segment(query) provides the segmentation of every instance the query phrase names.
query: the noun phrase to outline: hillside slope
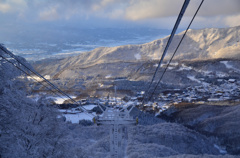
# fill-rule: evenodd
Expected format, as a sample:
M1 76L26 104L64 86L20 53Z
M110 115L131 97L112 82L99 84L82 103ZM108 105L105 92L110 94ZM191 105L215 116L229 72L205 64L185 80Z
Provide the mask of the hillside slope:
M63 59L44 60L33 64L36 70L43 75L49 75L52 81L63 89L72 90L85 90L89 91L99 89L106 89L111 88L115 81L121 79L121 85L116 85L121 89L120 87L125 87L124 90L136 89L141 90L146 89L146 85L141 82L150 81L167 41L168 37L164 38L140 45L130 45L114 47L102 47L95 49L92 51L83 53L77 56ZM210 74L214 75L216 80L221 74L223 78L231 76L238 80L240 71L238 68L240 56L240 26L236 26L238 27L215 29L191 30L190 29L174 59L175 61L170 66L165 77L162 81L176 88L186 87L186 86L200 83L199 79L203 78L207 79ZM169 49L168 55L165 57L169 58L177 45L183 34L183 32L177 35L176 35ZM163 65L159 71L158 75L160 75L165 66ZM193 81L193 76L197 76L198 80L197 80ZM192 64L188 63L190 59L194 62ZM167 58L163 61L167 63ZM202 61L204 62L196 62L196 60Z
M221 28L219 29L215 28L199 30L189 30L179 50L175 59L204 59L223 58L227 58L240 59L240 26L229 28ZM164 49L167 42L169 35L167 37L153 41L152 42L140 45L129 45L114 47L101 47L89 52L81 54L81 55L64 60L65 63L70 62L73 64L83 65L87 65L114 62L122 61L129 62L143 60L152 60L159 59ZM174 39L168 52L169 56L172 54L180 40L184 32L182 32L174 37Z
M178 122L199 132L209 136L213 136L217 137L221 144L226 147L227 152L233 154L240 154L240 134L239 130L238 130L240 126L239 121L240 118L239 113L240 109L240 105L232 106L227 106L207 105L190 105L192 106L180 107L172 107L160 115L160 118L164 118L172 119L173 122Z
M198 30L189 30L174 59L176 60L185 59L193 59L202 60L219 58L223 58L240 59L240 26L229 28L214 28ZM113 47L103 47L97 48L89 52L86 52L74 57L67 58L59 61L55 64L48 62L43 65L50 66L51 68L49 73L54 71L56 73L60 71L62 72L68 69L93 66L93 65L105 63L124 62L135 62L153 60L159 60L164 49L168 39L167 37L161 39L153 41L152 42L140 45L129 45ZM167 57L171 55L175 49L183 34L183 32L176 35L169 49ZM42 62L37 69L43 70L45 69L41 67Z

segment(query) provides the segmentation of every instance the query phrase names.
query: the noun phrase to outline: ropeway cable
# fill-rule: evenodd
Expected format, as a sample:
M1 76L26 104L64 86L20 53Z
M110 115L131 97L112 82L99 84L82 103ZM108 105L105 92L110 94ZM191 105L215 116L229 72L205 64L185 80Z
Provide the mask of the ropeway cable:
M54 93L60 97L60 98L65 99L55 91L53 91L53 90L49 88L41 82L40 82L36 79L30 74L19 67L20 66L15 65L15 63L14 63L1 55L0 56L2 58L14 66L26 75L30 77L38 83L39 83L50 91Z
M12 62L6 58L1 55L0 56L2 58L13 65L14 66L25 74L29 76L36 81L36 82L41 84L52 92L59 96L60 98L65 99L55 91L53 91L53 90L49 88L41 82L38 81L27 72L22 69L18 66L16 65ZM83 113L85 113L91 117L89 113L85 112ZM83 108L82 106L81 108ZM93 114L92 116L94 116Z
M49 88L41 82L37 81L34 77L30 76L32 75L22 69L18 66L16 65L12 62L6 58L1 55L0 56L1 57L5 60L10 63L21 71L25 74L29 76L36 81L36 82L41 84L52 92L59 96L60 98L65 99L55 91L53 91L53 90ZM90 117L90 115L95 116L87 112L85 108L84 107L80 107L83 111L85 113L89 115ZM77 104L79 104L78 102Z
M192 23L201 7L204 1L205 0L202 0L192 19L184 33L179 43L172 56L163 72L159 80L158 81L158 82L153 91L148 99L148 101L151 100L158 86L167 70L167 69L169 66L176 53L182 42Z
M2 51L9 55L13 58L19 63L34 74L43 79L47 84L51 86L55 89L60 93L68 98L73 102L81 106L79 107L86 113L90 115L84 107L83 107L77 102L67 94L61 90L45 78L37 72L31 69L19 60L14 54L9 51L4 47L0 44L0 47ZM92 113L91 115L94 116Z
M167 65L167 66L164 71L157 84L157 86L155 86L154 90L150 97L150 99L148 97L148 102L152 97L156 89L164 75L174 56L176 53L179 47L187 32L194 19L197 14L199 10L202 5L202 3L205 1L203 0L202 1L199 6L192 19L189 25L188 26L188 27L185 32L176 49L175 50L170 60ZM143 111L141 111L139 117L143 115ZM143 107L144 102L144 98L142 104Z
M185 0L180 12L174 26L170 36L168 40L161 58L155 71L151 81L147 89L147 90L144 95L142 105L142 107L146 98L146 94L148 94L152 85L158 70L159 70L159 69L164 58L170 45L173 38L179 25L182 18L185 12L190 0Z
M27 69L33 73L34 74L41 78L48 84L58 91L62 94L66 96L71 100L76 103L76 101L72 99L69 95L65 93L49 81L44 77L35 71L31 69L23 63L13 54L5 48L4 49L4 46L2 50L6 53L8 54L13 58Z

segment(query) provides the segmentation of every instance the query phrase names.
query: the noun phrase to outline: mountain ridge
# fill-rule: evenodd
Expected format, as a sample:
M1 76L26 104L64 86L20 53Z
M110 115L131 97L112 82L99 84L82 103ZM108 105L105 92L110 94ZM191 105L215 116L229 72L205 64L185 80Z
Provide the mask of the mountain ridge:
M184 57L188 59L193 59L200 58L202 59L217 58L221 57L222 58L226 57L231 58L231 56L225 56L220 52L224 51L222 49L237 47L237 50L240 50L240 26L235 27L227 28L210 28L199 30L189 30L185 37L182 44L179 49L176 58L184 59ZM165 47L169 36L147 43L138 45L129 45L113 47L103 47L97 48L92 51L79 55L79 57L83 56L84 61L89 62L89 58L86 59L86 54L89 54L90 59L96 61L96 59L106 61L101 58L107 56L107 59L115 59L115 58L129 61L133 60L138 60L140 59L133 55L137 54L141 55L140 61L145 59L150 60L158 59L161 57L161 53ZM173 53L182 36L184 32L175 35L175 36L169 50L168 54ZM189 43L193 46L195 45L197 47L193 47L194 51L200 52L201 50L200 56L194 56L188 55L194 52L183 46L189 45ZM125 54L119 54L116 57L116 53L127 53L129 55L127 59L124 58ZM239 54L234 54L233 58L239 58ZM218 57L214 57L215 54Z
M103 47L97 48L92 51L83 53L77 56L61 59L57 59L41 61L34 63L33 65L38 72L44 75L49 75L54 82L60 82L59 85L62 85L65 90L70 88L63 85L67 85L75 89L89 89L87 88L93 89L109 87L115 79L122 78L126 79L122 82L122 86L128 89L130 89L124 85L137 83L137 88L145 85L141 82L149 82L156 68L156 66L161 56L161 54L168 39L168 36L145 44L137 45L130 45L114 47ZM216 79L218 77L217 72L221 74L230 73L227 71L238 69L238 61L240 58L240 41L239 43L240 26L236 26L238 27L215 29L190 30L187 34L174 59L170 66L167 74L169 78L163 79L163 82L168 84L175 83L174 86L179 86L193 84L199 84L200 81L189 81L189 76L196 76L208 77L205 75L210 73L210 68ZM169 49L168 55L166 57L163 64L160 69L158 75L160 75L166 65L164 65L168 58L171 56L183 34L182 32L176 35ZM188 61L193 61L194 63L198 60L207 62L200 62L204 65L195 64L188 66ZM226 51L231 49L234 48L232 52ZM229 61L229 63L225 63L224 60ZM230 60L238 60L235 62ZM84 85L82 87L78 85ZM144 89L143 87L139 89Z
M236 59L240 59L240 42L240 25L235 27L227 28L210 28L199 30L189 30L184 39L174 59L180 59L178 60L186 59L190 60L195 59L201 60L205 59L226 58ZM128 45L112 47L100 47L88 52L81 53L80 55L63 59L62 63L64 68L69 65L76 66L87 66L94 64L114 62L122 61L127 62L137 62L143 60L145 61L150 60L156 60L160 58L167 42L169 36L147 43L138 45ZM175 35L166 57L168 59L175 49L181 38L184 32Z

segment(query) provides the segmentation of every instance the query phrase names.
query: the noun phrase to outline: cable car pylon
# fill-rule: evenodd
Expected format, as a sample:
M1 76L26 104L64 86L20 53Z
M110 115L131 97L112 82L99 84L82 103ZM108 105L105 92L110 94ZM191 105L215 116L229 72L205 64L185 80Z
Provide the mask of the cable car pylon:
M105 110L104 110L101 108L103 111L102 115L99 116L95 121L97 125L106 125L110 126L110 151L111 157L116 158L120 158L124 157L124 149L126 145L128 136L127 127L131 125L136 125L138 121L137 118L135 121L130 115L130 113L135 106L136 105L132 105L132 107L130 106L126 106L121 108L107 107L107 105Z

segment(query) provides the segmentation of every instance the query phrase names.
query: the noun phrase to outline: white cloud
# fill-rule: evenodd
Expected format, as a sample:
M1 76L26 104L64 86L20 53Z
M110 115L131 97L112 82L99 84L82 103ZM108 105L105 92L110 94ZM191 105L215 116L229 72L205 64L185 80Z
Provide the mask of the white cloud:
M11 10L9 9L11 9L9 4L4 4L0 3L0 12L5 13L9 11Z
M118 10L115 10L109 13L109 17L113 19L121 19L123 17L124 13L125 12L121 9L116 9Z
M101 0L99 1L95 1L97 2L93 3L92 7L93 11L96 11L101 10L110 5L116 2L113 0Z
M226 17L224 21L226 25L232 27L236 26L240 26L240 14L236 15Z
M132 0L129 7L127 8L126 9L126 13L125 15L126 19L133 20L139 20L153 18L158 18L177 15L179 12L183 3L183 1L163 0Z
M97 0L99 1L93 0L45 0L30 0L5 0L4 2L0 2L0 11L3 12L13 11L17 12L22 11L27 9L33 12L45 12L47 7L52 6L60 6L62 14L58 14L64 18L66 13L67 15L69 11L73 10L75 11L69 15L79 14L90 13L96 16L100 14L111 17L110 13L117 13L124 17L118 17L121 18L125 17L125 18L129 20L140 20L152 18L156 18L169 17L174 16L178 14L184 1L185 0ZM207 16L230 15L234 15L240 13L240 0L208 0L204 2L199 14L201 16ZM190 13L193 13L200 2L201 1L191 0L189 6L187 10L190 10ZM119 14L120 10L125 14Z
M240 1L238 0L205 0L199 14L201 16L225 16L232 15L240 13Z
M4 13L13 12L22 12L26 9L27 5L26 1L24 0L5 0L4 2L0 2L0 12Z
M77 21L84 20L93 21L92 25L96 19L112 20L114 22L119 21L129 23L133 23L138 25L153 26L167 28L168 26L172 26L183 4L184 0L6 0L2 1L0 0L0 18L3 17L7 19L13 19L14 15L18 18L23 18L29 21L49 21L62 20L64 23L67 20ZM194 22L195 27L207 26L211 27L232 26L239 25L240 5L240 0L205 0ZM193 15L201 1L199 0L191 0L184 17L183 22L184 24L185 19L190 19Z
M176 16L180 11L181 7L183 4L184 0L132 0L131 1L130 5L126 8L126 13L125 15L126 19L133 20L139 20L153 18L158 18ZM240 1L238 0L205 0L200 10L199 15L200 16L208 17L209 16L234 15L232 14L240 13ZM193 14L196 10L201 1L200 0L198 1L190 1L187 11L185 15L190 16L194 15Z
M60 17L57 11L58 7L58 5L50 7L43 11L39 13L39 16L41 20L45 20L50 21L55 20L60 18Z

